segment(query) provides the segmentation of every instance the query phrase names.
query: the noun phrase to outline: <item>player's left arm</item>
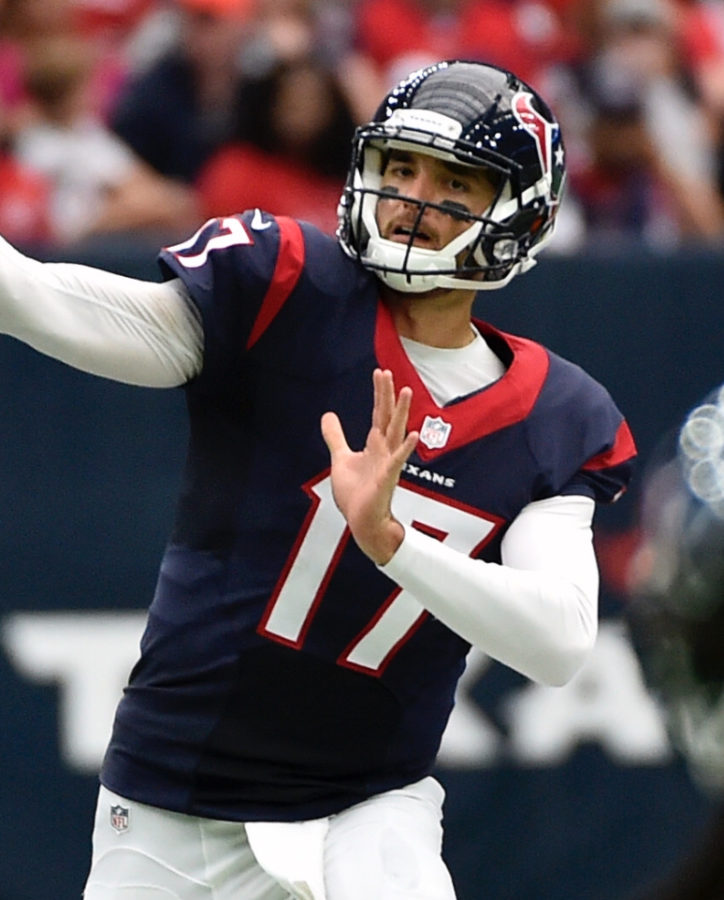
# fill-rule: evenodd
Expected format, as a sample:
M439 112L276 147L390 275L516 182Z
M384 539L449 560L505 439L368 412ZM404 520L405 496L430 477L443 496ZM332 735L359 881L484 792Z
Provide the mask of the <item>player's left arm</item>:
M569 494L533 502L524 508L512 523L501 543L502 565L473 559L409 526L395 555L381 570L410 593L439 620L488 655L536 681L553 685L564 684L577 672L592 649L597 632L598 570L592 540L593 499Z
M594 644L597 628L598 571L592 541L593 499L576 493L534 502L525 507L512 523L502 541L502 565L476 560L398 521L392 513L392 497L402 466L417 442L417 434L405 434L410 395L408 388L395 395L391 372L375 372L373 424L365 447L357 453L348 448L340 422L332 412L325 415L321 427L330 452L332 485L336 501L358 546L395 582L410 593L440 621L487 654L538 682L562 685L576 673Z

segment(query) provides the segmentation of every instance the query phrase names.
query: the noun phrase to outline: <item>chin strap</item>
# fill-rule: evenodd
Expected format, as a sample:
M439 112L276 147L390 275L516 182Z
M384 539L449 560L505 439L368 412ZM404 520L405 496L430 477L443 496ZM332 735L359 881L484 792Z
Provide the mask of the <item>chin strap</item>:
M362 263L374 270L377 277L394 290L406 293L423 293L437 288L483 290L494 290L506 286L516 275L531 269L536 263L535 257L530 255L514 263L502 277L496 280L487 281L441 273L440 269L456 269L457 240L450 243L444 251L431 251L394 242L373 236L369 241L366 253L361 258Z

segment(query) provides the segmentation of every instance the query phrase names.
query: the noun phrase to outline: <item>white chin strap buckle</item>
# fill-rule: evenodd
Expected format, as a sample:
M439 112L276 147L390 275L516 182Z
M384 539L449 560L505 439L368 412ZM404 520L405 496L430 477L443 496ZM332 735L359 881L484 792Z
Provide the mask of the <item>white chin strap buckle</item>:
M376 269L379 277L392 288L404 292L425 292L437 287L441 269L455 270L456 264L455 257L436 251L427 250L373 236L369 241L365 258L367 262ZM408 274L407 269L413 270L414 274Z

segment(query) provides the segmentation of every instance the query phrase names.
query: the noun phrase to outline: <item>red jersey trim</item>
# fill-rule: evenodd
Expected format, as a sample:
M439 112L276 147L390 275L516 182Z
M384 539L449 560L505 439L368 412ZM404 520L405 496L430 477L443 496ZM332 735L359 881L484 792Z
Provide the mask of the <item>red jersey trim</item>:
M637 449L632 434L626 421L624 419L618 427L613 446L609 449L593 457L582 466L583 470L595 471L612 467L625 462L636 455Z
M305 247L301 228L295 220L287 217L278 217L276 220L280 233L279 247L275 269L270 283L250 333L246 347L247 351L256 343L273 321L297 284L305 263Z
M476 394L447 406L441 407L436 404L404 351L390 312L383 303L379 302L376 322L375 345L376 358L381 367L392 371L397 389L407 385L414 389L409 423L411 431L421 429L426 416L439 417L451 427L448 439L443 448L430 449L420 442L415 450L419 457L426 461L521 421L530 413L540 393L548 373L550 361L546 349L535 342L499 331L489 324L476 320L475 324L483 336L494 336L505 343L511 351L512 361L505 373L499 380Z

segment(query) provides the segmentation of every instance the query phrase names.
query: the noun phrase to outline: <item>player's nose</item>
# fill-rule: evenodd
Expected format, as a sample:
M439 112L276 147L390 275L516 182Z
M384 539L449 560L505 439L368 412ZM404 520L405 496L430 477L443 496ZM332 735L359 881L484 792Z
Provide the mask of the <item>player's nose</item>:
M428 172L423 169L419 169L406 185L405 194L415 200L422 201L435 201L435 181Z

